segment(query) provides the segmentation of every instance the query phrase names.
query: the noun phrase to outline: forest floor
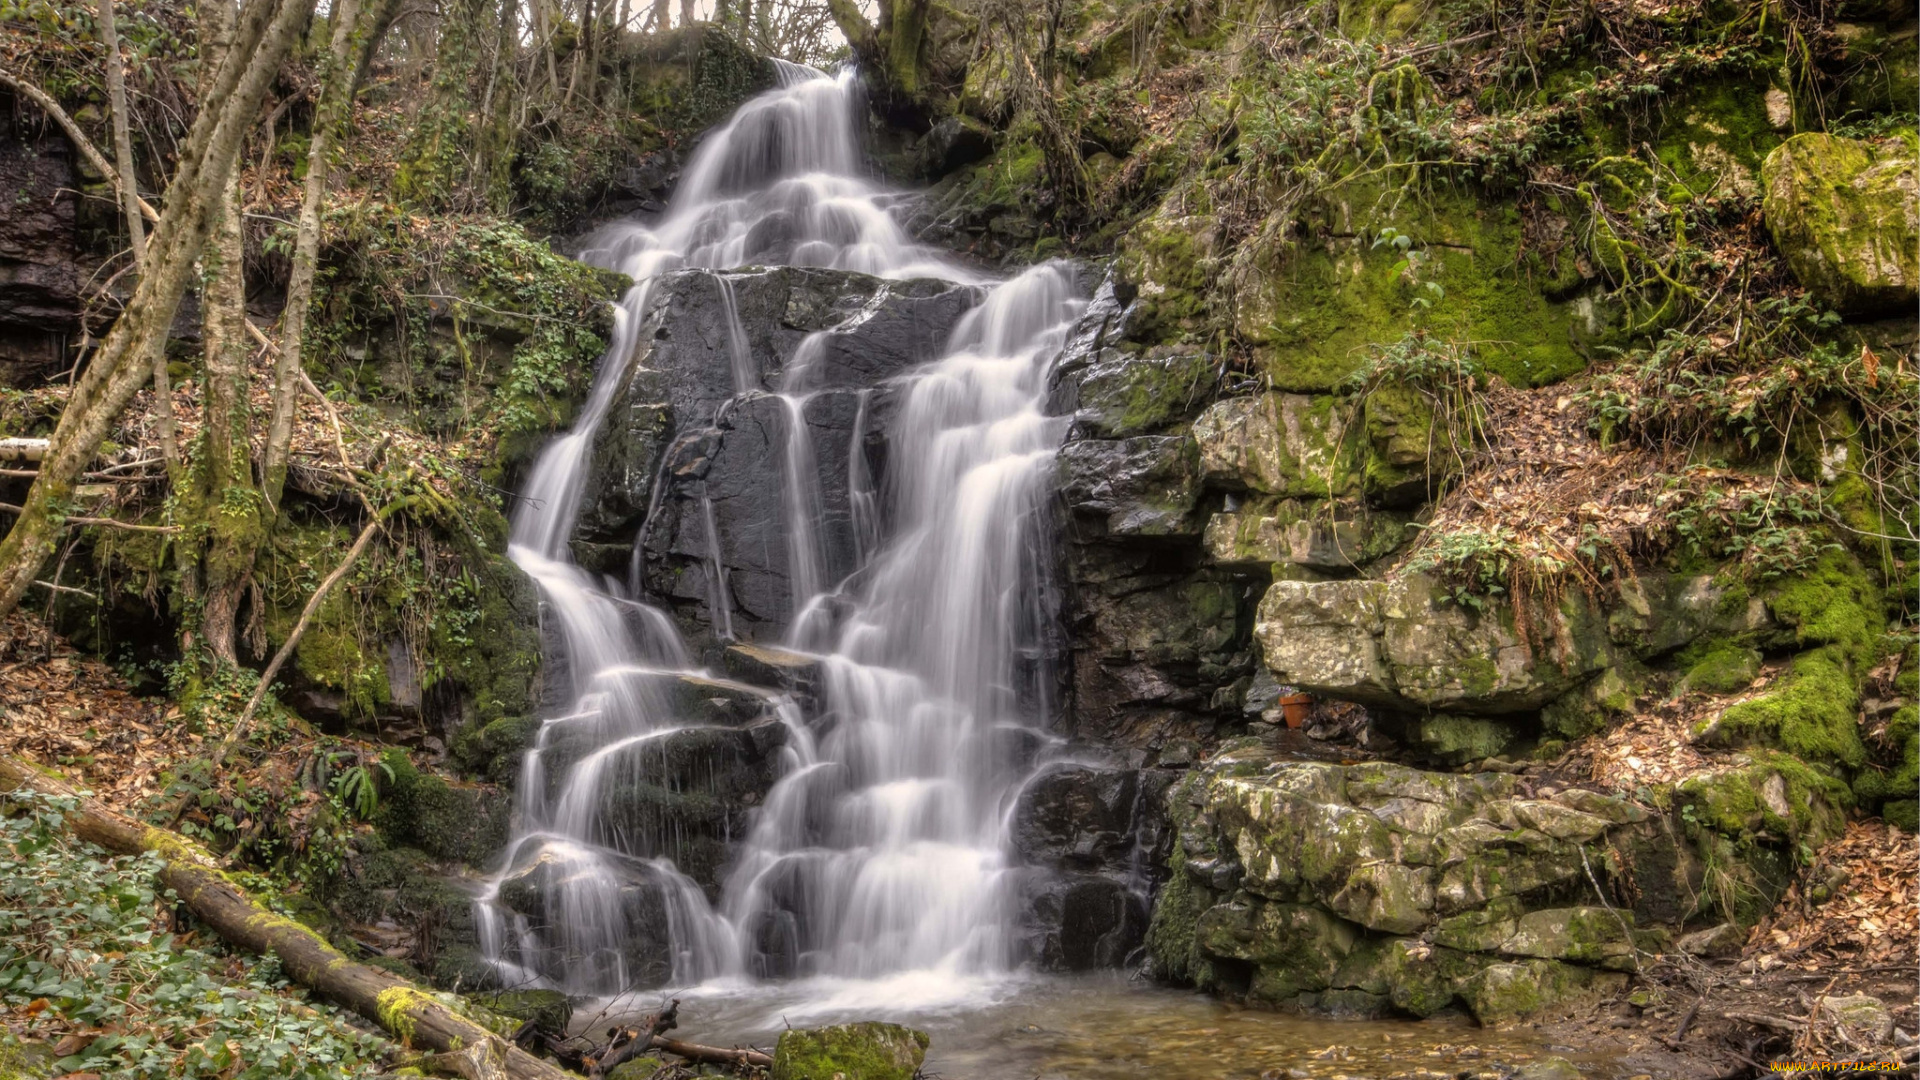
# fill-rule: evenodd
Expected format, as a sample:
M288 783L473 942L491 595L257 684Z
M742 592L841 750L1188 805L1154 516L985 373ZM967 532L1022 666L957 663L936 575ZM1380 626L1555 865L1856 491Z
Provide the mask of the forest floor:
M1658 1080L1694 1080L1768 1072L1773 1062L1845 1061L1861 1056L1828 1010L1815 1008L1822 999L1867 993L1885 1004L1899 1029L1912 1035L1920 1025L1920 961L1916 949L1920 915L1915 868L1920 867L1920 838L1875 819L1851 821L1844 835L1821 848L1772 914L1731 954L1712 960L1672 954L1646 960L1634 990L1581 1015L1540 1025L1539 1031L1550 1041L1617 1058L1623 1067ZM1821 903L1810 898L1815 891L1832 896Z
M0 1074L94 1080L105 1074L154 1079L187 1075L268 1075L335 1080L378 1073L395 1049L381 1033L289 983L273 958L237 954L203 929L181 923L178 903L159 881L160 860L152 856L113 856L58 829L58 804L11 794L0 808ZM16 613L0 621L0 751L62 772L102 801L134 817L152 817L165 802L168 778L182 763L210 752L220 733L194 733L171 701L136 695L120 672L50 631L34 616Z

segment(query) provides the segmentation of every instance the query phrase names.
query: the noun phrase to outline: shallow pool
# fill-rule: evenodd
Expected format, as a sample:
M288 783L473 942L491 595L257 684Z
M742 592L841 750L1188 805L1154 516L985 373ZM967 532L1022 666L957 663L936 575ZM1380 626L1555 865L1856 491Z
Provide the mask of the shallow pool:
M1155 987L1112 974L1080 977L1036 977L974 986L956 980L943 995L924 985L822 982L696 989L641 996L576 1013L576 1030L602 1030L624 1018L657 1008L669 995L681 998L679 1037L708 1044L774 1046L782 1029L865 1019L901 1022L929 1032L933 1041L924 1071L943 1080L1175 1080L1456 1080L1461 1077L1506 1078L1515 1067L1548 1055L1564 1056L1595 1080L1617 1080L1618 1069L1576 1048L1550 1045L1529 1032L1483 1030L1465 1018L1371 1021L1306 1017L1231 1005L1197 993Z

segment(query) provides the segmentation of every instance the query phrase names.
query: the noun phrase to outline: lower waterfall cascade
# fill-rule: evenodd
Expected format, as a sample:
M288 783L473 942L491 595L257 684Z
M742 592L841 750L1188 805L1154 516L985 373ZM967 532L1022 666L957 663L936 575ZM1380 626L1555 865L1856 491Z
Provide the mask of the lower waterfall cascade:
M603 997L661 984L687 987L789 977L859 981L884 1002L955 995L1018 966L1008 834L1011 806L1045 746L1046 677L1034 669L1047 624L1047 480L1068 419L1046 414L1048 371L1087 304L1071 267L1049 263L994 282L909 239L888 208L901 197L863 180L857 79L779 64L779 85L748 102L699 145L666 212L653 224L615 223L594 236L581 258L631 275L612 339L575 426L540 453L512 522L508 554L540 587L551 669L565 673L572 703L545 718L518 778L515 824L504 865L476 904L483 953L505 983ZM929 277L964 286L977 300L948 334L944 351L892 378L887 415L875 415L873 387L860 390L845 478L854 565L849 574L823 551L824 504L808 407L821 390L815 362L844 327L809 332L781 365L777 386L762 387L729 279L719 275L734 396L720 410L774 396L786 430L774 437L783 489L780 505L760 508L781 521L791 616L778 647L817 666L812 708L771 693L764 706L782 730L777 778L730 851L716 898L672 860L673 837L616 827L603 811L611 792L660 763L673 740L697 737L703 722L680 707L677 686L732 685L700 666L671 617L647 599L643 524L624 583L576 564L571 548L587 489L594 443L613 406L663 274L744 266L820 267L901 282ZM713 638L727 643L736 631L711 497L695 511L712 556L700 572ZM663 931L671 970L636 970L632 936ZM871 434L886 438L886 467L877 475L861 446Z

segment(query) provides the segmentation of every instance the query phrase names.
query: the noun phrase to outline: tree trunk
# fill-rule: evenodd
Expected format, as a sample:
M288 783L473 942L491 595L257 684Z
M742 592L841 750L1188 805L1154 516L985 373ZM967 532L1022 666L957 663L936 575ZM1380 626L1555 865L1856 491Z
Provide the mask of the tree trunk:
M188 557L199 556L201 599L199 630L205 646L225 665L238 666L235 636L237 614L266 525L253 474L248 362L252 347L246 331L244 247L238 173L231 174L203 261L204 422L189 481L191 493L175 492L192 526L204 530L204 546L197 552L182 544Z
M347 128L358 83L396 7L392 0L375 0L364 12L360 0L335 0L328 58L320 79L320 92L314 115L301 208L299 214L274 375L272 407L261 471L261 491L269 515L276 514L284 491L295 413L302 386L304 330L309 317L320 239L320 216L328 186L332 157Z
M563 111L569 106L579 86L585 59L590 51L595 31L595 9L593 0L582 0L579 15L579 31L575 41L566 90L562 102Z
M78 800L76 809L67 816L67 825L77 837L122 855L151 852L162 857L161 881L200 919L226 941L251 952L276 956L290 978L381 1025L404 1044L444 1052L484 1045L494 1048L493 1057L513 1080L575 1080L570 1074L505 1042L484 1027L465 1019L409 981L385 971L350 961L309 928L265 908L225 875L214 858L194 842L178 834L129 819L16 758L0 757L0 790L28 789Z
M519 0L500 0L498 34L493 48L492 66L482 100L479 120L482 132L476 157L476 182L483 186L488 206L497 211L508 210L512 199L513 116L515 94L521 91L517 71Z
M137 272L145 273L147 240L131 140L124 68L119 46L114 0L99 0L100 39L106 51L105 69L116 163L123 212L126 218L132 256ZM148 362L152 372L157 432L163 456L170 475L177 475L179 463L176 422L164 348L151 350Z
M241 144L308 11L307 0L250 0L240 18L234 46L222 60L179 156L180 163L149 247L149 265L127 306L74 386L20 515L0 544L0 617L15 609L51 552L59 523L54 511L71 500L75 479L138 389L150 380L152 351L161 347L206 238L210 212L234 171Z

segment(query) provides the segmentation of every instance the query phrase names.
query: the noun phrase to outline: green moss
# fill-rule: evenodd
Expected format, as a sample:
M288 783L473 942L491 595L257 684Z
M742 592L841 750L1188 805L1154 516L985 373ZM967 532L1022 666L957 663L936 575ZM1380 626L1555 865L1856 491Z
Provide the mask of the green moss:
M381 758L393 776L384 786L374 823L396 844L413 846L433 856L479 865L486 863L504 846L508 829L509 801L498 789L486 786L456 784L416 768L403 750L391 749Z
M780 1035L771 1072L773 1080L911 1080L916 1076L931 1040L926 1033L894 1024L866 1022L811 1029L788 1029Z
M629 284L624 276L565 258L520 225L498 219L463 217L419 218L401 205L362 201L333 208L324 221L323 265L317 280L310 353L317 383L336 383L370 405L403 414L414 428L442 439L484 435L498 439L498 456L506 463L531 452L547 432L566 423L586 390L578 372L592 369L612 331L612 306Z
M53 1066L56 1059L50 1044L40 1042L24 1043L10 1032L0 1036L0 1080L43 1080L60 1072Z
M1484 1024L1505 1022L1597 995L1624 985L1625 977L1551 960L1532 960L1524 962L1491 964L1475 976L1461 981L1459 991L1476 1018Z
M1748 763L1731 770L1689 777L1676 789L1675 798L1682 819L1720 834L1747 848L1767 834L1812 848L1837 835L1844 825L1844 811L1852 805L1852 793L1844 782L1792 756L1760 750L1749 755Z
M1920 243L1911 211L1911 176L1920 153L1920 142L1910 129L1893 138L1871 143L1812 131L1794 136L1767 157L1763 170L1766 187L1765 213L1769 230L1791 270L1823 301L1842 311L1871 313L1911 307L1920 268L1914 248Z
M1829 551L1808 573L1782 583L1763 599L1773 615L1792 629L1796 642L1805 645L1832 645L1840 647L1848 662L1862 670L1872 661L1875 646L1886 626L1881 592L1868 572L1851 554Z
M1333 977L1333 985L1386 995L1395 1008L1425 1018L1451 1006L1456 998L1455 986L1471 978L1485 967L1488 959L1446 947L1439 947L1407 939L1370 939L1357 943Z
M1729 694L1746 688L1759 673L1762 657L1757 649L1731 641L1720 640L1693 647L1681 654L1680 662L1687 669L1682 681L1687 689L1716 694Z
M1161 431L1190 415L1211 395L1216 360L1199 352L1176 356L1135 358L1119 363L1101 365L1081 380L1079 408L1083 422L1095 425L1102 437L1127 437Z
M541 720L535 715L506 716L488 723L468 725L456 735L449 748L452 759L463 769L495 783L504 783L512 780L520 752L528 747L541 727Z
M1188 857L1181 839L1175 839L1169 856L1167 881L1156 894L1146 939L1147 950L1156 976L1171 983L1207 987L1213 983L1211 965L1199 952L1196 930L1199 918L1213 903L1212 894L1187 872ZM1204 775L1196 770L1168 790L1165 804L1178 838L1196 831L1194 798L1204 784Z
M1386 213L1372 208L1395 203L1374 185L1355 180L1327 197L1310 231L1355 237L1307 245L1288 241L1241 256L1258 268L1258 286L1236 297L1235 330L1256 349L1276 388L1304 392L1336 388L1357 369L1367 345L1396 340L1415 325L1440 338L1484 343L1479 356L1484 368L1518 386L1541 386L1585 369L1586 361L1572 346L1575 313L1571 305L1548 300L1522 251L1521 221L1511 206L1484 205L1467 191L1445 188L1423 203ZM1425 259L1418 284L1400 269L1405 258L1390 246L1372 247L1368 239L1389 226L1414 238L1414 247ZM1437 283L1445 294L1435 301L1423 281ZM1434 301L1426 310L1413 305L1415 298Z
M1369 39L1395 41L1410 37L1422 24L1436 5L1430 0L1343 0L1338 6L1338 19L1341 32L1356 40Z
M667 1066L659 1056L644 1056L625 1061L607 1074L609 1080L648 1080Z
M1730 706L1699 733L1712 741L1737 745L1761 745L1779 748L1808 759L1859 768L1866 760L1866 749L1859 736L1857 721L1858 695L1856 681L1839 646L1828 646L1797 656L1778 686L1766 695Z
M1516 740L1516 733L1508 724L1490 719L1449 714L1433 714L1419 719L1413 726L1414 741L1424 750L1446 761L1456 764L1488 758L1500 753Z
M382 991L376 996L376 1013L383 1027L399 1039L404 1046L409 1045L416 1028L416 1015L438 1004L432 997L410 986L395 986Z
M1172 216L1166 210L1136 226L1126 237L1119 256L1122 272L1140 287L1135 316L1129 325L1129 333L1141 342L1187 340L1206 331L1210 313L1209 297L1216 260L1206 246L1207 228L1200 217Z
M1423 394L1408 386L1387 383L1366 394L1362 410L1366 440L1362 470L1362 488L1374 501L1395 505L1424 502L1437 493L1442 474L1452 471L1454 447L1452 433L1436 426L1433 406Z

